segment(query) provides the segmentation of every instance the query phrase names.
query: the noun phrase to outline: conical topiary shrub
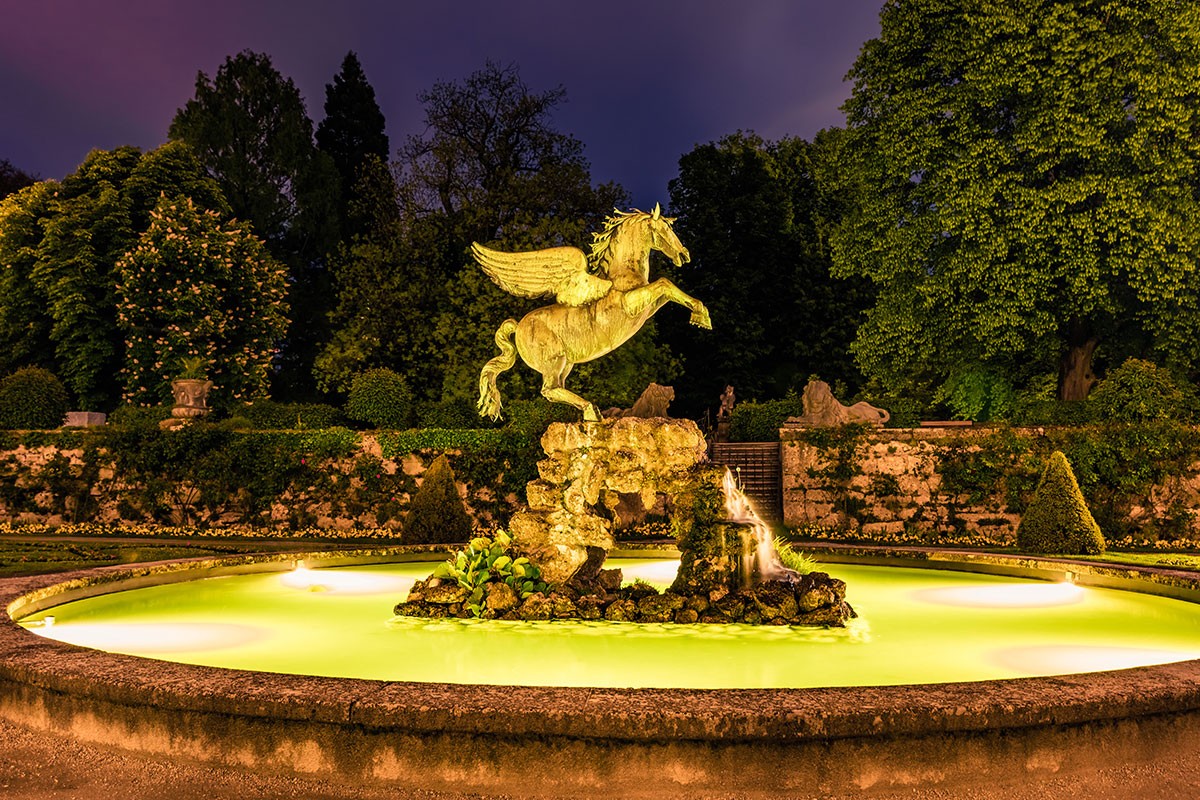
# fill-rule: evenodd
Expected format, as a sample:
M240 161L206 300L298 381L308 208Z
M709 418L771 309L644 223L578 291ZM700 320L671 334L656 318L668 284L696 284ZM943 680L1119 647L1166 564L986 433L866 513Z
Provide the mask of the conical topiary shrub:
M472 539L472 521L457 490L454 474L446 458L443 454L433 462L425 473L423 480L411 502L409 511L404 521L401 538L402 542L406 544L463 543Z
M1088 508L1069 463L1062 452L1056 450L1049 459L1033 498L1020 522L1017 532L1017 544L1020 549L1032 552L1066 554L1099 554L1104 552L1105 546L1103 535Z

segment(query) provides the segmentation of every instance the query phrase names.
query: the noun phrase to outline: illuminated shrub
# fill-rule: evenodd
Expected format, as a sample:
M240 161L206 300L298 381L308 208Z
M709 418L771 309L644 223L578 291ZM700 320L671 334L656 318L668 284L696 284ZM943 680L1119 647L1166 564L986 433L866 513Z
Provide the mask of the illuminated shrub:
M62 425L68 408L68 393L57 377L47 370L35 367L28 367L19 370L0 381L0 428L15 429L42 429L57 428Z
M1031 552L1065 554L1098 554L1104 552L1105 542L1100 530L1088 508L1069 463L1062 451L1055 451L1048 461L1032 500L1020 522L1017 532L1017 544L1020 549Z
M472 521L458 492L453 471L445 455L440 455L429 467L420 486L411 501L409 513L404 520L401 539L406 544L460 543L470 541L472 532Z
M1118 367L1110 371L1107 377L1098 384L1086 402L1092 417L1098 422L1121 422L1134 423L1168 419L1186 420L1193 416L1188 398L1170 373L1145 360L1130 358Z
M345 410L348 417L380 429L402 430L410 427L413 417L413 395L405 379L390 369L380 368L360 373L352 382Z

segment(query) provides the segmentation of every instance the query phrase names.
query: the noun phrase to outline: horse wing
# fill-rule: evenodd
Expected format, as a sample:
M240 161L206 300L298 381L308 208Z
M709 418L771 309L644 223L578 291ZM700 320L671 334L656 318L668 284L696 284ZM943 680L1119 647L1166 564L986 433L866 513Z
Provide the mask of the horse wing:
M572 306L580 306L603 297L612 286L612 282L587 272L587 259L583 251L573 247L558 247L529 252L509 253L497 251L473 242L472 252L483 271L502 289L517 296L530 298L553 294L559 303Z

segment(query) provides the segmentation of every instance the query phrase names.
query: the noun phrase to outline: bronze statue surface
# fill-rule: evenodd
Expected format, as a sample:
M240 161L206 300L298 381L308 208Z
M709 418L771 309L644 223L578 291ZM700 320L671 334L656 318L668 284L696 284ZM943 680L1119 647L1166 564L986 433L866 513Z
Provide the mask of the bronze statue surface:
M556 247L532 252L504 253L473 243L474 258L489 277L509 293L523 297L554 296L556 302L527 313L519 322L511 318L502 323L494 338L501 353L486 363L480 376L479 414L498 420L502 401L496 381L498 374L514 366L517 356L543 377L541 394L550 401L565 403L580 409L586 422L601 419L594 404L565 388L565 380L574 366L605 355L626 342L667 302L676 302L691 310L691 323L710 330L711 323L706 306L665 279L649 280L649 253L659 249L678 267L691 259L671 227L674 219L663 216L659 205L651 212L615 212L594 240L590 257L575 247Z

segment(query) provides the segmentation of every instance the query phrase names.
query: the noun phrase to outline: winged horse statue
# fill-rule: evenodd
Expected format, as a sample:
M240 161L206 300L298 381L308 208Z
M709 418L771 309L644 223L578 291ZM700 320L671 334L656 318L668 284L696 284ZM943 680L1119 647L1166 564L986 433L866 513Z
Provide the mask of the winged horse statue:
M614 210L602 232L594 234L590 257L576 247L556 247L531 252L505 253L473 243L471 252L485 273L505 291L520 297L554 296L556 303L530 311L520 321L505 319L494 336L501 354L488 361L481 371L479 414L499 420L502 403L496 376L515 365L517 355L543 378L541 394L550 401L568 404L582 410L584 420L596 421L600 418L595 405L566 388L564 382L574 366L603 356L626 342L667 302L679 303L691 311L690 323L711 330L710 314L704 305L664 278L649 281L649 254L659 249L678 267L691 258L672 229L674 218L664 217L658 204L652 212Z

